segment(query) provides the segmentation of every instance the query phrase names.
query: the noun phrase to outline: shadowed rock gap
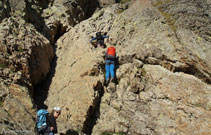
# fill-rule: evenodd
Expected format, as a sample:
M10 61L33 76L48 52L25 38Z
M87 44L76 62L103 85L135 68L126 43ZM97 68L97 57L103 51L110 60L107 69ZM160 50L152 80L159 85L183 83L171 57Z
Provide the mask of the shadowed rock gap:
M49 73L47 75L46 79L44 80L40 83L35 86L34 87L34 100L37 106L37 108L43 107L44 103L44 102L47 98L50 85L51 85L52 79L54 77L55 71L57 65L57 61L58 57L56 55L56 53L52 61ZM54 48L54 52L55 52L57 47L55 43Z
M200 79L204 82L208 84L211 84L211 80L205 75L196 67L193 65L188 65L188 67L186 68L174 68L176 69L172 72L182 72L187 74L192 75ZM205 73L208 74L210 77L209 73Z
M177 67L173 65L174 63L173 61L169 61L164 59L159 60L158 58L158 60L161 62L157 63L153 63L148 61L146 57L144 60L138 59L139 60L143 62L145 64L155 65L159 65L167 69L172 72L182 72L186 74L192 75L198 78L204 82L208 84L211 84L211 81L209 77L211 75L208 72L204 71L206 73L204 73L198 69L195 65L189 64L185 65L187 66ZM170 69L169 70L169 65L172 68ZM166 60L167 62L167 63L165 62ZM163 62L164 64L164 65L162 64ZM207 74L208 76L205 75ZM168 65L168 69L167 67Z
M26 6L27 7L29 8L25 8L26 16L25 14L24 18L26 21L27 22L33 24L31 25L35 25L34 26L38 32L48 39L50 39L50 34L47 32L51 30L46 26L44 18L41 15L41 14L43 11L47 6L47 4L43 4L45 5L42 10L39 11L39 12L33 8L32 7L35 3L34 1L30 2L26 0L25 0ZM33 12L33 16L31 15Z
M98 1L94 2L92 1L94 0L89 0L90 5L91 4L88 8L87 6L87 9L85 9L86 13L85 11L86 17L85 19L87 19L93 15L97 7L98 9L99 7L99 2Z
M136 59L143 62L145 64L155 65L159 65L167 69L172 72L182 72L186 74L192 75L198 78L204 82L208 84L211 84L211 81L209 77L210 75L211 74L206 71L200 71L195 65L189 64L187 62L186 66L180 66L176 67L174 64L177 62L164 58L160 59L158 59L154 57L151 58L155 58L157 61L158 62L153 62L155 63L149 61L147 56L146 59L145 57L143 61L143 59L136 58L138 57L136 55L132 56L132 55L130 56L123 56L119 59L121 59L121 61L118 66L122 65L126 63L132 63L133 59ZM169 68L170 66L170 70ZM209 76L206 76L207 75Z
M94 102L95 102L95 106L91 106L88 111L87 114L88 116L85 122L84 123L83 129L82 129L85 134L86 132L86 135L91 135L92 133L92 131L97 121L97 120L100 116L100 112L101 98L103 97L104 93L104 88L102 83L100 82L98 82L98 83L94 89L96 91L98 91L99 95Z

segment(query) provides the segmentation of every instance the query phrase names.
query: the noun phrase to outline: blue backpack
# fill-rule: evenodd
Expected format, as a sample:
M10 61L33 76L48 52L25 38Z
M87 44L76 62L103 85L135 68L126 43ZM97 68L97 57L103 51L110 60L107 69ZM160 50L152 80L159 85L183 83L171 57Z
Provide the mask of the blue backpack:
M40 133L44 133L45 129L46 131L47 126L47 122L46 121L48 113L49 114L47 110L43 109L41 109L37 111L37 117L36 124L36 128L39 134Z

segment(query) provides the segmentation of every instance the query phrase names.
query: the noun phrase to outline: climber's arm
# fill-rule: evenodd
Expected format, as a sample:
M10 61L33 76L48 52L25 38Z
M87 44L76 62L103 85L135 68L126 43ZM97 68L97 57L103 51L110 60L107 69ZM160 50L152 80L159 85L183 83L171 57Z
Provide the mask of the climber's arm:
M92 42L94 40L96 40L96 37L94 37L89 41Z

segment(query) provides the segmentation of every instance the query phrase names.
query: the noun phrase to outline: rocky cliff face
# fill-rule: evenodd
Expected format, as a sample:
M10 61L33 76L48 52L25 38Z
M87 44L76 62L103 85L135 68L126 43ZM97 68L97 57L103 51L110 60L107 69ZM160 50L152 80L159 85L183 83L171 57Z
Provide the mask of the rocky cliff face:
M47 98L45 102L50 109L55 106L62 106L62 114L58 121L59 133L64 134L77 134L110 135L116 134L135 135L150 135L191 134L195 135L210 134L211 112L211 55L210 28L211 23L210 8L210 0L204 0L200 2L188 0L182 0L174 1L170 0L112 1L63 1L21 1L26 4L15 4L22 6L14 7L21 10L22 18L15 15L13 6L10 6L10 18L1 14L5 19L0 24L1 53L0 57L1 79L0 103L1 108L0 115L0 128L15 134L33 134L35 112L34 101L30 98L34 95L36 103L41 103ZM116 70L117 84L110 83L108 87L103 86L105 72L103 55L107 49L95 48L89 43L90 39L97 31L107 32L110 37L106 42L107 46L115 46L119 57ZM89 17L93 13L98 2L102 8ZM2 11L6 9L5 5Z
M1 41L0 46L1 50L0 57L0 61L1 89L1 93L0 97L1 101L1 129L8 133L17 132L21 130L25 130L22 134L26 132L32 133L30 131L34 126L34 105L32 100L33 92L33 85L39 82L44 79L50 67L50 63L54 55L52 46L49 41L34 29L32 25L26 23L21 19L11 17L2 21L0 31L0 37Z
M21 0L19 1L9 0L0 2L1 9L0 16L0 78L1 82L0 87L0 105L1 109L0 112L0 134L30 134L30 135L34 134L35 117L36 117L35 113L37 106L40 101L33 100L33 99L39 91L34 87L45 79L50 69L50 64L54 57L55 40L65 32L68 26L73 26L84 19L95 10L97 1L94 1L90 3L79 1L63 1L63 3L54 5L55 1L35 1ZM51 9L61 6L68 7L65 3L74 3L75 5L65 10L65 16L63 12L59 15L50 10ZM59 22L53 19L46 19L46 12L48 9L51 17L54 16L58 17ZM72 18L75 22L73 23L69 22ZM78 14L82 14L80 18L78 18ZM91 6L93 10L88 10ZM49 26L52 22L53 27ZM73 17L69 19L71 15Z
M208 27L210 27L210 16L206 16L202 18L206 21L201 22L200 29L192 29L198 24L190 20L197 18L199 14L205 14L209 9L198 10L198 6L208 6L205 0L202 5L188 1L137 1L130 4L119 4L111 6L101 10L88 19L77 25L61 38L57 42L58 47L56 54L58 58L54 76L51 83L47 102L49 106L59 105L63 107L63 114L60 120L60 131L67 133L72 129L81 130L87 134L91 132L95 135L106 134L132 134L130 135L150 134L209 134L210 112L211 89L210 84L211 63L210 50L211 52L209 37ZM104 75L104 63L102 58L104 50L99 48L95 49L89 44L89 35L93 35L98 31L108 32L110 39L108 45L114 45L117 49L117 54L119 57L119 64L116 72L118 80L118 85L111 84L107 87L95 87L98 85L102 86ZM179 8L183 3L184 14L180 14ZM190 16L187 11L188 8L195 11ZM193 28L187 22L192 22Z

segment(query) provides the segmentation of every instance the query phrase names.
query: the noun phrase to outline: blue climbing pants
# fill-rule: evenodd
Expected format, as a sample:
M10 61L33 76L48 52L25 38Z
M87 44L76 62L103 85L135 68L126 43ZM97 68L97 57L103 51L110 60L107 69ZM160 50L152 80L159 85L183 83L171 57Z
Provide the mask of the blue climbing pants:
M106 80L109 80L110 77L114 79L115 75L115 70L114 72L115 68L115 63L113 61L107 60L106 61L105 67L106 71Z

